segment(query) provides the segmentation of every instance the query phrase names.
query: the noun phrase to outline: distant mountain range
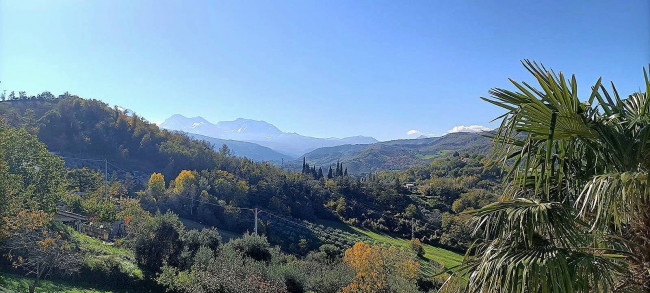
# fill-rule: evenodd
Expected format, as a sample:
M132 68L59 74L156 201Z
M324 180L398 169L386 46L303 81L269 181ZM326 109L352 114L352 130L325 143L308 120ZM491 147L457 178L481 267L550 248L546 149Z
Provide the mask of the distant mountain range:
M200 135L216 139L221 139L252 143L269 148L274 151L283 154L288 158L296 158L306 153L322 147L329 147L347 144L371 144L379 141L371 137L358 136L343 138L318 138L300 135L301 134L284 132L268 122L240 118L233 121L222 121L214 124L201 117L196 117L190 118L177 114L170 117L160 124L162 128ZM235 147L231 147L236 154L240 150Z
M422 136L416 139L405 139L380 142L371 137L358 136L343 138L318 138L283 132L272 124L266 122L240 118L233 121L224 121L214 124L201 117L190 118L176 114L165 120L160 127L175 131L183 132L193 138L208 141L217 149L226 144L235 155L247 157L256 161L270 161L276 163L284 162L289 168L297 170L301 168L303 156L310 165L322 167L325 172L330 165L335 166L337 161L343 163L349 173L360 174L384 170L402 170L415 166L428 164L436 158L447 155L454 151L486 154L491 151L492 141L476 133L462 132L452 133L439 137L430 137Z
M415 166L428 164L436 158L450 154L455 151L472 153L489 154L493 145L491 139L482 136L478 133L459 132L445 135L441 137L395 140L366 145L342 145L317 149L304 155L308 164L322 167L325 172L329 166L335 166L337 161L343 163L350 173L357 174L368 173L383 170L403 170ZM293 161L289 166L297 170L301 167L302 158Z

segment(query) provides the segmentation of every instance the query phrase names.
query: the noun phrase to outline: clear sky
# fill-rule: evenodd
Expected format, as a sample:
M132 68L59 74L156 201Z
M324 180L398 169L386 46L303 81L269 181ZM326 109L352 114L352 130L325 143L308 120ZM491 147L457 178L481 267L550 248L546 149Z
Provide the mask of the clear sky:
M439 135L458 125L493 125L488 122L500 113L498 109L480 100L491 87L511 87L506 79L531 80L518 61L524 58L535 59L556 70L576 74L583 96L599 76L615 82L621 94L639 90L643 79L642 68L650 62L650 1L463 1L218 1L0 1L0 89L37 93L47 90L57 94L67 91L86 98L96 98L131 109L151 121L161 121L175 113L187 116L201 116L213 122L241 117L267 121L286 131L321 137L367 135L383 140L404 137L409 130Z

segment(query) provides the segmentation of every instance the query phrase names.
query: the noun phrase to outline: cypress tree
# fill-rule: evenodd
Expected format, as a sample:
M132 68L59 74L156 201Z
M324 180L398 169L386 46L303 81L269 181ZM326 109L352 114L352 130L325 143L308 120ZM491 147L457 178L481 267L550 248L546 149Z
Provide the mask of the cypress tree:
M337 163L336 168L334 176L338 176L340 166L338 160Z
M344 172L344 176L348 176L348 174L347 167L346 167Z
M328 179L332 179L333 177L333 171L331 166L330 164L328 173L327 177Z

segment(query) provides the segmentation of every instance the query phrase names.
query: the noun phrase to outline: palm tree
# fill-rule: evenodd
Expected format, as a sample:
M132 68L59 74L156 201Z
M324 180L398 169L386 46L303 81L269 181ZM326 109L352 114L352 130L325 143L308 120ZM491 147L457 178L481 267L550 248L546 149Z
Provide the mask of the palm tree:
M503 164L507 170L505 191L500 201L471 212L476 220L475 234L478 240L467 256L462 271L467 273L469 292L601 292L650 290L650 182L648 178L650 158L650 82L645 70L645 93L635 93L622 100L612 83L611 93L597 81L587 99L579 99L575 75L569 79L526 59L523 64L536 79L539 88L510 80L518 90L492 89L489 97L483 99L506 110L500 126L493 136L495 144L493 164Z

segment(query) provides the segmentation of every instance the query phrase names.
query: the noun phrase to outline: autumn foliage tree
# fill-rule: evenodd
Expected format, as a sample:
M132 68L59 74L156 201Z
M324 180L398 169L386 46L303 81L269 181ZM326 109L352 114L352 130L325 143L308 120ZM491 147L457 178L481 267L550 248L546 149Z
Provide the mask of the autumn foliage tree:
M164 176L160 173L155 173L154 171L150 177L147 187L148 190L153 197L157 199L161 197L164 194L165 190L165 181Z
M416 256L423 257L425 253L425 252L424 248L421 242L418 238L412 238L410 242L410 246L412 251L418 255Z
M80 259L76 247L68 241L65 233L52 228L52 214L32 211L22 210L16 216L3 218L3 223L6 227L5 234L6 238L2 246L6 256L14 267L22 269L29 276L33 276L34 280L29 286L29 291L33 292L42 279L54 271L67 274L77 271L80 265Z
M191 185L195 183L195 175L190 171L186 170L182 170L179 174L174 181L175 185L174 187L174 191L176 194L180 194L188 190L191 186Z
M416 280L419 273L419 263L408 253L393 246L387 248L376 245L370 245L363 242L357 242L354 246L346 251L344 257L344 262L352 268L356 273L354 281L341 291L347 293L386 292L417 292Z

